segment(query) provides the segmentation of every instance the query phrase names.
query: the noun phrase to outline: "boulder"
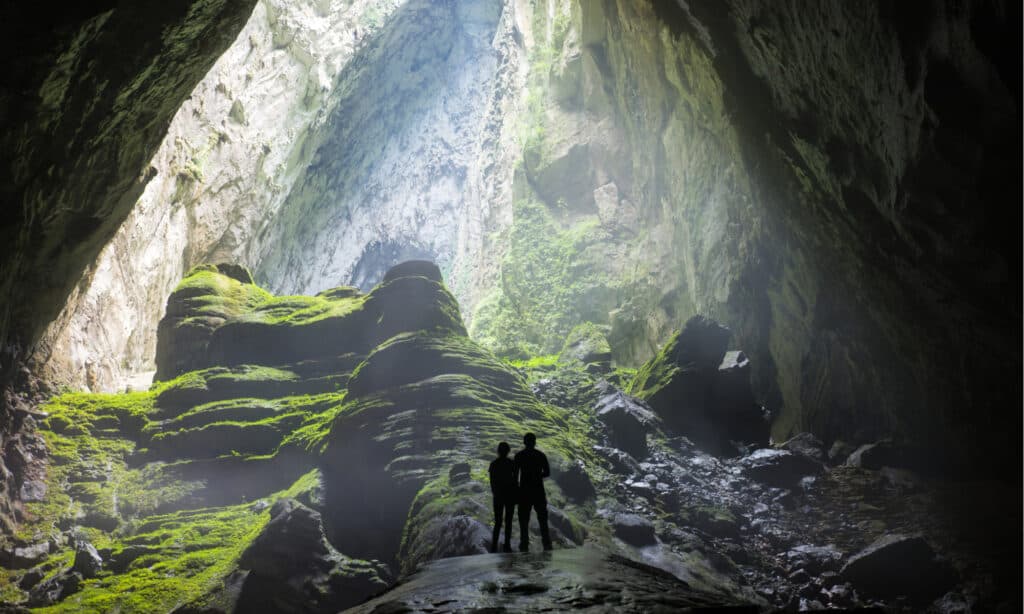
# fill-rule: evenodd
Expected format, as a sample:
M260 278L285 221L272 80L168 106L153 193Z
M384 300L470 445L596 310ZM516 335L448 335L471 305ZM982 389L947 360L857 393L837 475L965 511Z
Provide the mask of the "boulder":
M95 577L102 569L103 561L95 547L90 543L84 541L76 543L75 550L75 555L72 570L79 573L83 578L88 579Z
M607 460L611 471L616 474L623 476L628 476L637 474L641 471L638 462L631 455L620 449L612 447L602 446L594 446L594 450L600 455Z
M239 594L236 611L316 612L337 611L356 604L387 587L390 577L387 567L381 563L349 559L335 550L326 540L320 514L293 499L281 499L270 508L270 521L242 554L238 563L239 568L249 571Z
M50 551L50 543L45 541L25 546L18 546L0 552L0 562L5 567L13 569L26 568L32 567L44 560L48 555Z
M552 530L560 534L570 541L578 545L582 545L586 537L587 533L586 527L582 524L575 522L564 512L559 508L549 504L548 510L549 516L549 524ZM557 537L556 533L553 537Z
M34 480L26 480L22 485L19 492L21 502L38 502L44 500L47 492L47 485L45 481L40 479Z
M471 469L469 463L455 463L450 469L448 474L449 480L449 484L453 486L464 483L469 481L471 476Z
M490 553L491 527L485 525L471 516L464 514L455 514L450 516L436 516L420 529L418 536L418 548L414 555L417 560L424 561L450 557ZM513 530L518 534L518 529Z
M555 473L554 480L568 499L578 504L592 499L597 495L592 482L582 462L577 460L562 471Z
M852 584L861 594L876 598L889 599L904 596L919 604L928 602L946 593L956 581L955 573L947 563L939 559L930 545L919 535L896 535L882 537L849 559L840 571L841 578Z
M638 547L652 545L657 543L654 526L650 520L636 514L624 513L619 513L612 516L611 523L615 536L630 545Z
M847 465L866 469L877 470L885 466L898 468L915 469L919 464L913 450L908 446L901 445L889 440L883 440L873 443L865 444L859 447L850 454L845 463Z
M827 460L823 442L811 433L802 432L783 443L778 447L791 452L803 456L824 464Z
M658 422L657 415L638 400L609 385L605 384L601 389L603 393L594 406L596 417L605 426L609 444L615 448L623 450L635 458L642 458L647 455L647 434Z
M597 370L610 370L612 356L610 344L601 328L590 322L586 322L573 328L566 338L557 361L564 364L590 365Z
M836 440L829 449L828 454L828 458L829 462L836 465L844 463L856 448L851 444L842 440Z
M784 450L767 448L757 450L740 460L738 464L742 469L744 474L757 481L779 488L794 488L804 477L821 473L825 469L822 465L813 459Z
M746 355L740 351L727 352L728 329L703 316L693 316L679 333L673 336L659 354L642 366L630 386L630 392L648 403L669 428L688 437L707 451L721 453L734 449L730 442L745 444L762 444L768 441L768 425L762 408L754 402L750 386L750 366Z
M824 572L837 572L841 564L842 553L831 545L819 546L804 544L790 549L786 554L790 568L801 568L814 575L818 575Z
M66 598L79 590L83 578L80 573L65 569L48 579L36 585L29 593L29 599L25 605L29 607L43 607L51 605Z

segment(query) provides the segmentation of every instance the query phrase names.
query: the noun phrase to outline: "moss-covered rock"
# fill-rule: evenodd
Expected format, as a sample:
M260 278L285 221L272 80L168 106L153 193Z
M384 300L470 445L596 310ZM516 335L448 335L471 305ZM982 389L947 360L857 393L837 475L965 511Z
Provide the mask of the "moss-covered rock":
M600 370L610 369L612 356L611 347L603 330L592 322L586 322L573 328L566 338L559 355L559 362L586 365L593 365Z
M740 352L729 363L723 363L730 333L726 328L703 316L695 316L689 320L684 328L672 337L659 354L639 369L630 387L631 393L648 402L670 428L686 435L696 442L712 451L721 452L736 451L730 445L731 441L762 444L767 443L768 425L762 409L754 403L749 386L749 377L744 358L742 368L737 362Z
M408 266L365 295L351 288L342 287L311 296L274 296L251 283L237 279L246 277L227 265L219 265L234 277L213 266L202 266L192 270L169 298L167 313L160 323L157 350L157 380L166 380L186 372L215 366L254 365L274 366L290 363L330 362L338 357L364 355L381 342L400 332L439 329L464 334L465 330L455 300L444 286L435 265L431 270L422 263Z

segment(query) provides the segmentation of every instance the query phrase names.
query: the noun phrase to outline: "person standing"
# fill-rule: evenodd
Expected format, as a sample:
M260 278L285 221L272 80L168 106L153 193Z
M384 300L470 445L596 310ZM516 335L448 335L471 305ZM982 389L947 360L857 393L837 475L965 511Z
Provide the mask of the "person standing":
M493 529L491 551L497 552L501 526L504 520L505 529L504 552L511 552L511 538L512 522L517 496L517 489L515 467L513 460L508 458L510 451L510 445L506 442L500 442L497 449L498 457L489 464L489 476L492 493L495 519Z
M519 488L519 500L518 513L521 532L520 551L526 553L529 549L529 524L531 509L536 511L544 550L551 550L552 546L549 533L546 494L542 480L551 475L547 456L536 448L536 436L532 433L526 433L524 437L524 449L519 451L514 458L515 472Z

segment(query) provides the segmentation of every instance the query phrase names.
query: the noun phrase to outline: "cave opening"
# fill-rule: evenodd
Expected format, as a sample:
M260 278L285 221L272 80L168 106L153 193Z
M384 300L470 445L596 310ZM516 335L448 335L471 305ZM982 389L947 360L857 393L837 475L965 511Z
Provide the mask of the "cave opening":
M718 604L759 610L882 607L898 611L984 611L1020 608L1021 271L1019 234L1006 220L1020 201L1020 6L1005 1L942 3L569 0L180 0L165 6L105 4L54 14L19 7L0 38L16 65L0 96L10 127L3 137L4 255L0 263L0 435L0 600L31 609L182 611L328 611L439 602L525 609L547 607L687 608ZM488 467L498 441L517 443L529 429L552 462L547 497L554 558L446 559L490 551L492 514ZM557 580L597 587L588 596L561 594ZM169 597L156 577L181 579L180 597Z

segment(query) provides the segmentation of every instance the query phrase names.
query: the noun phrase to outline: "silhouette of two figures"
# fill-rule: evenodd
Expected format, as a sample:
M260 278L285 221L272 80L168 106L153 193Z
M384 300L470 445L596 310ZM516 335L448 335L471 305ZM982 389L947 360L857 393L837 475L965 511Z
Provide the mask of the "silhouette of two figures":
M498 447L498 457L490 464L489 473L494 505L495 520L492 537L492 551L497 552L501 526L505 527L503 551L511 552L511 536L513 509L518 507L520 534L519 550L526 553L529 548L529 523L532 510L536 511L543 547L546 551L552 548L548 525L547 503L543 480L550 475L550 468L546 455L536 449L536 435L528 433L523 437L524 448L515 454L514 459L509 459L510 445L502 441Z

